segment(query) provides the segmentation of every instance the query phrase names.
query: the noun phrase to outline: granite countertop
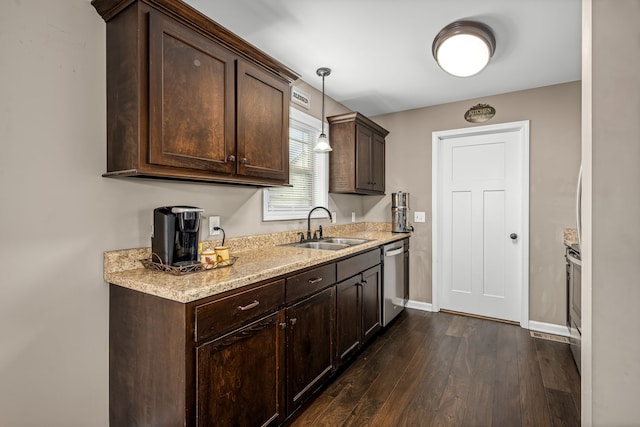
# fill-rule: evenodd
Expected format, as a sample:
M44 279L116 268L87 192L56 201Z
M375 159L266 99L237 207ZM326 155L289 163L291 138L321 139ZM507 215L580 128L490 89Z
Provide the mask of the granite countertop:
M569 247L577 245L578 243L577 229L575 228L565 228L563 231L564 242L565 246L569 246Z
M361 223L356 225L326 227L325 236L361 238L371 240L365 243L336 251L305 249L279 245L296 241L296 232L287 232L241 238L229 239L228 245L231 249L231 255L237 257L237 261L231 266L198 272L181 276L145 269L139 260L150 258L150 247L104 252L104 280L109 283L179 302L186 303L309 267L334 260L391 242L407 238L410 234L390 232L388 224L376 223ZM206 240L204 249L215 246L218 242Z

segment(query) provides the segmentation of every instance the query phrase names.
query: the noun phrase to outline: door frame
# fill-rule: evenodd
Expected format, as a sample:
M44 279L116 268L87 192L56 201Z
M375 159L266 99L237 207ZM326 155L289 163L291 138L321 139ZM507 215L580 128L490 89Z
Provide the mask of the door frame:
M442 235L440 213L442 202L442 173L440 161L442 141L458 137L510 132L519 132L522 145L521 168L522 214L520 226L520 236L522 244L521 309L520 327L529 329L529 159L530 155L529 150L530 124L529 120L512 122L432 132L432 310L436 312L440 311L439 298L442 287L438 285L442 282L442 253Z

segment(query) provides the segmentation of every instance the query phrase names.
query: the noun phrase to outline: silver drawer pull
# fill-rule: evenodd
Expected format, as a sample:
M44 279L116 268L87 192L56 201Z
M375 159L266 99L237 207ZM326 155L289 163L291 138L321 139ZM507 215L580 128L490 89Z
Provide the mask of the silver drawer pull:
M322 277L316 277L318 278L309 279L308 282L309 284L313 284L321 282L323 280Z
M242 311L244 311L249 310L258 306L259 305L259 301L255 300L253 302L245 306L238 306L238 309Z

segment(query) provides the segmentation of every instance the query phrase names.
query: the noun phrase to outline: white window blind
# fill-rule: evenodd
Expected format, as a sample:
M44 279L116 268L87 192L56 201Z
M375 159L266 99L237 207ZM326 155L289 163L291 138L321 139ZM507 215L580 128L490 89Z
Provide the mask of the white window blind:
M264 221L273 220L296 219L305 218L312 207L320 205L326 207L328 199L327 193L328 189L327 175L328 153L317 153L313 151L316 140L321 131L321 122L314 118L296 109L290 109L289 143L289 155L290 187L281 187L266 189L263 194L263 217Z

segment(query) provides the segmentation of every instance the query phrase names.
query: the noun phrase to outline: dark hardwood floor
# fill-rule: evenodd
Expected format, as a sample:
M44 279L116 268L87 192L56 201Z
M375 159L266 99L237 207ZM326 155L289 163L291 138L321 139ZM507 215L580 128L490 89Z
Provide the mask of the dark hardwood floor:
M445 313L434 313L406 310L388 329L375 339L346 370L334 379L289 425L294 426L569 426L580 426L580 379L567 344L530 337L529 331L514 325Z

